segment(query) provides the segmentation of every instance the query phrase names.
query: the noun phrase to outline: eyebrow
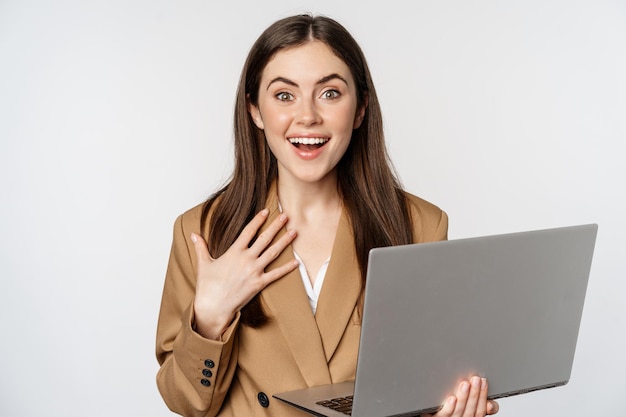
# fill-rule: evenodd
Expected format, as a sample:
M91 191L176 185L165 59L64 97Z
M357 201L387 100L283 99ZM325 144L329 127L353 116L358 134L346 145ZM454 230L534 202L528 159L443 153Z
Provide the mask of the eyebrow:
M348 86L348 81L342 76L336 73L334 73L323 77L316 82L316 85L323 84L329 81L336 79L343 81ZM282 82L286 84L290 85L294 87L300 87L297 83L287 78L279 76L271 80L268 84L267 89L275 82Z

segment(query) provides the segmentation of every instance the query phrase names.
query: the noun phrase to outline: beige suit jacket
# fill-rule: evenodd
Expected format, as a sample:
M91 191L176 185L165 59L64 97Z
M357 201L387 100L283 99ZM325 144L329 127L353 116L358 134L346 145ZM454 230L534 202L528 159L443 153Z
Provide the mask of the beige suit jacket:
M161 366L157 376L157 382L161 395L171 410L185 416L230 416L245 417L268 416L303 416L307 415L271 397L278 392L354 379L360 332L360 321L358 303L362 290L352 231L345 212L340 221L324 283L319 297L316 315L313 315L298 268L261 291L261 301L270 318L270 322L258 330L239 324L239 315L219 341L206 340L192 330L195 287L196 257L190 237L191 232L200 233L200 205L183 214L176 220L171 254L166 276L157 332L157 358ZM411 211L414 242L423 242L447 239L448 216L437 207L417 197L407 194ZM270 211L266 226L279 214L276 193L270 195L267 204ZM287 248L274 263L283 264L293 258L293 250Z

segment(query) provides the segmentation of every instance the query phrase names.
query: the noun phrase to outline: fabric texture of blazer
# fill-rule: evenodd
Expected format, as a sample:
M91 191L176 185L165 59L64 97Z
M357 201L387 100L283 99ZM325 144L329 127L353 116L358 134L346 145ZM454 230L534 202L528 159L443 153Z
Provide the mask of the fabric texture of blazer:
M273 393L354 379L360 334L359 300L363 292L352 230L345 212L341 216L324 283L318 300L317 313L313 315L298 268L271 284L260 293L261 302L271 320L257 330L239 323L239 313L219 341L207 340L192 330L196 272L196 255L190 238L191 232L200 233L201 205L182 214L175 222L172 248L166 276L158 325L156 353L160 368L157 375L157 384L164 401L172 411L185 416L230 416L245 417L268 416L304 416L308 415L273 398ZM411 216L414 243L447 239L448 218L445 212L425 200L407 193ZM266 204L270 211L266 226L279 214L277 193L271 193ZM294 258L293 251L288 246L274 262L278 266Z

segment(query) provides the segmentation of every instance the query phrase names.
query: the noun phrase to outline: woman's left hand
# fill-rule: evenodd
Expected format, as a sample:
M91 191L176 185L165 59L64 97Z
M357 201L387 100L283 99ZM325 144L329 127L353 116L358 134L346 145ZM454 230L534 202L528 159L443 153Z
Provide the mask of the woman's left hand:
M483 417L487 415L492 415L497 413L499 409L499 404L495 401L487 399L488 383L486 379L475 376L468 381L466 380L460 382L457 388L455 395L449 397L438 412L434 415L426 414L421 417Z

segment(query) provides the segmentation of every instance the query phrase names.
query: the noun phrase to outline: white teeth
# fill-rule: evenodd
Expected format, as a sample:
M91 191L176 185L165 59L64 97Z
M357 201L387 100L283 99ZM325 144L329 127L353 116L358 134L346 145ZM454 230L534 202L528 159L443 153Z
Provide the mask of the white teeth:
M312 145L322 144L328 141L330 139L326 138L288 138L289 142L293 144L297 144Z

